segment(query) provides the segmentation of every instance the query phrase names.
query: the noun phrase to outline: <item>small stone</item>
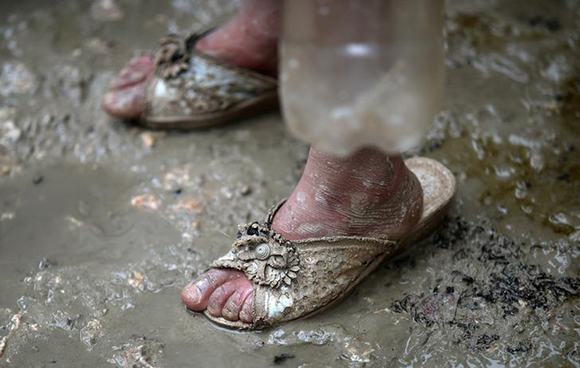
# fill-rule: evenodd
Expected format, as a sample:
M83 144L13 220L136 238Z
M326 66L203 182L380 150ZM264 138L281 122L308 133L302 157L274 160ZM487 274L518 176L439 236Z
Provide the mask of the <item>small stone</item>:
M0 178L4 177L9 175L11 171L11 167L7 165L3 165L5 166L0 167Z
M240 191L241 195L246 196L250 194L251 194L252 190L250 186L246 185L244 185L241 189Z
M197 199L188 199L181 201L174 206L175 211L185 211L194 214L199 214L201 213L203 209L201 201Z
M37 84L36 76L26 67L24 63L5 63L0 70L0 95L7 96L17 94L22 94L31 92L36 88Z
M138 195L132 198L131 203L131 205L139 209L145 209L156 210L158 209L160 204L158 199L153 196L154 195L148 194L141 194L143 195Z
M143 274L138 271L133 271L133 277L129 278L128 280L128 284L139 290L143 290L143 286L145 278Z
M97 54L105 54L111 49L112 45L98 38L93 38L88 41L88 46L91 51Z
M280 354L282 355L275 356L273 362L275 365L279 365L285 362L286 360L291 359L295 357L293 354Z
M123 17L123 13L115 2L114 0L98 0L100 1L95 1L91 7L91 12L94 19L100 21L113 21L121 19Z
M52 267L56 265L57 263L54 261L50 260L46 258L44 258L39 262L39 266L38 266L40 270L44 270Z
M569 235L569 239L572 241L576 242L580 242L580 229L577 229L576 231Z
M141 139L143 143L144 146L149 149L153 148L156 142L155 138L153 136L150 132L146 132L141 134Z
M14 212L5 212L0 215L0 221L2 221L13 220L15 216Z
M93 318L86 326L80 330L80 338L83 343L92 349L92 346L96 344L98 338L102 336L102 326L99 320Z

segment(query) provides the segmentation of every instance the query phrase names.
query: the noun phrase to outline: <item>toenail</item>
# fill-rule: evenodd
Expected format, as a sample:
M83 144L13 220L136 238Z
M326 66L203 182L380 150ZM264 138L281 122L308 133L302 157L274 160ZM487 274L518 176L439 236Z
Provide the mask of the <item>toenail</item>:
M189 285L196 287L200 293L204 291L208 286L209 282L207 279L207 278L204 277L201 279Z
M194 284L190 284L186 287L187 293L187 297L191 302L193 304L199 304L201 300L202 294L200 289Z

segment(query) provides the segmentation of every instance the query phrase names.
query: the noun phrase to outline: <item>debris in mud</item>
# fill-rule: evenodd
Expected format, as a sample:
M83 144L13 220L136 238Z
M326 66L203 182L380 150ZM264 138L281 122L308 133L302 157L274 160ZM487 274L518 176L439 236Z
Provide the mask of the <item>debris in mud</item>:
M32 181L34 185L37 185L43 182L44 178L42 175L37 175L33 177Z
M532 344L530 340L528 339L524 339L526 340L518 341L518 342L507 347L507 351L512 354L521 353L525 353L531 349L532 348Z
M345 333L342 328L336 330L331 328L330 331L321 329L309 331L295 331L291 333L287 333L285 330L281 329L276 330L271 333L268 339L268 344L288 346L292 346L306 344L323 345L333 340L337 333Z
M249 185L245 185L240 189L240 193L242 196L246 196L252 193L252 189Z
M124 15L114 0L97 0L91 7L91 13L94 19L98 21L115 21L121 19Z
M0 122L0 147L3 147L8 150L15 145L22 136L22 132L17 126L13 120L7 120L9 121Z
M476 350L487 349L495 342L509 335L501 333L503 327L521 333L534 324L533 319L549 319L553 310L570 298L578 298L580 291L580 277L557 277L545 271L541 266L525 263L525 257L529 249L525 244L515 242L511 239L498 233L485 223L471 224L460 217L456 217L447 222L433 239L433 245L443 250L432 257L447 257L453 261L451 269L441 271L434 280L435 285L432 289L409 293L403 298L395 301L390 307L393 312L410 314L415 322L428 329L447 327L457 332L458 343L463 343ZM515 352L525 350L526 342L519 345L509 344L507 349ZM440 261L433 258L430 262L436 263Z
M78 314L72 315L65 311L59 310L53 313L53 325L66 331L70 331L76 329L78 322L82 317Z
M344 347L343 352L339 357L344 360L349 361L357 366L365 365L371 362L373 357L372 353L375 351L370 342L363 341L355 337L347 336L344 340Z
M132 198L131 201L131 205L139 209L157 210L159 208L160 204L159 200L154 196L150 194L141 194L143 195L138 195Z
M21 324L22 317L22 313L17 313L10 318L10 322L6 329L8 329L8 334L1 339L0 340L0 358L3 357L8 347L9 341L13 335L19 328Z
M43 258L39 263L38 267L40 271L41 270L44 270L52 267L57 265L57 262L49 259L47 258Z
M295 357L293 354L281 354L274 357L273 362L275 365L279 365L285 362L289 359L291 359Z
M120 346L114 346L113 349L114 353L112 358L108 359L107 362L111 364L115 364L120 367L127 368L154 368L159 367L159 361L163 353L163 345L155 340L144 337L130 339L131 341Z
M200 200L194 198L192 199L187 199L179 201L176 205L173 206L173 210L177 212L183 211L192 214L201 214L203 210L202 204Z
M0 75L0 95L5 97L17 94L22 94L32 92L36 87L36 78L32 72L26 67L24 63L4 63Z
M156 138L154 136L151 132L145 132L140 135L143 144L146 148L150 149L154 147L156 142Z
M0 221L2 221L13 220L15 216L14 212L5 212L1 214L0 215Z
M127 279L128 283L128 284L141 291L145 290L144 289L144 285L145 277L141 272L137 271L132 271L133 276Z
M183 189L183 188L192 184L189 173L191 169L191 165L186 165L182 167L171 168L164 176L163 179L163 188L169 191L175 190L179 188ZM202 178L197 178L197 182L195 183L196 179L193 184L202 184Z
M96 54L100 54L101 55L106 54L111 50L114 45L114 43L109 41L110 42L106 42L98 38L92 38L87 41L87 46L89 50Z
M91 349L97 342L98 338L99 338L103 335L102 330L102 326L99 320L93 319L84 327L80 331L80 340Z

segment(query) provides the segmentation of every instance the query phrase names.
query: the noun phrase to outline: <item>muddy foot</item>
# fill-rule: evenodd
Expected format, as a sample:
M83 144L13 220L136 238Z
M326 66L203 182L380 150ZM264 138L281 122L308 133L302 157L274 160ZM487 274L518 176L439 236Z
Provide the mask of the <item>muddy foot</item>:
M385 235L392 239L400 238L410 231L419 220L421 215L423 194L417 178L408 170L400 156L388 156L377 150L365 149L359 151L349 158L343 159L327 155L313 148L301 179L292 194L275 216L272 226L275 230L289 239L294 240L316 237L344 235L374 236ZM189 309L196 311L208 311L211 315L233 321L252 322L253 291L251 282L240 271L221 269L211 269L184 288L182 292L183 301Z
M236 15L222 27L206 36L196 44L196 50L234 65L273 76L277 75L277 43L280 32L280 1L266 0L245 0ZM108 92L103 97L102 106L109 114L119 118L128 119L138 119L141 114L141 100L148 77L154 70L153 56L141 56L130 61L120 73L112 79Z

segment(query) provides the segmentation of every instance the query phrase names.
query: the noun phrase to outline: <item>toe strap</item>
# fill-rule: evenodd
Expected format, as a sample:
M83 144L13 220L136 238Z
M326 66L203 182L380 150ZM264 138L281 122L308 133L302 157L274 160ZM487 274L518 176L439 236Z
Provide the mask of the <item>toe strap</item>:
M300 261L293 243L274 231L267 224L255 222L241 227L236 240L228 253L211 264L211 268L230 268L243 271L254 284L268 287L274 289L280 289L282 285L291 286L300 269Z

